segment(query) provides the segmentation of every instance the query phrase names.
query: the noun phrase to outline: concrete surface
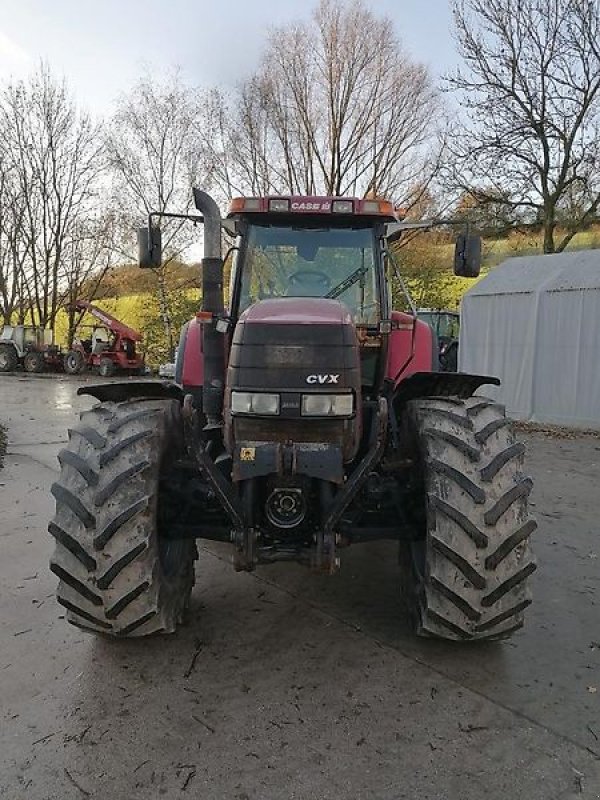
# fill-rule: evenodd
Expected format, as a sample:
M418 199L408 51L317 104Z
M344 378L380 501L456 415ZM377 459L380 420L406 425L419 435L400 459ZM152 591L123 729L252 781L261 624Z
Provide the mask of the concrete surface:
M8 425L8 452L0 480L0 792L2 800L58 800L154 798L320 799L526 800L600 797L600 675L599 534L600 440L596 438L554 439L538 434L527 437L530 451L529 468L536 482L533 498L540 525L535 537L539 568L534 577L535 602L525 628L508 643L475 647L413 640L399 617L395 548L390 545L362 546L343 554L342 572L333 578L317 577L297 566L263 568L252 575L234 574L226 547L202 547L190 623L175 636L142 641L114 641L91 637L66 624L54 599L55 579L46 566L53 546L45 527L53 511L49 487L57 473L56 455L68 427L92 400L75 397L78 380L0 376L0 420Z

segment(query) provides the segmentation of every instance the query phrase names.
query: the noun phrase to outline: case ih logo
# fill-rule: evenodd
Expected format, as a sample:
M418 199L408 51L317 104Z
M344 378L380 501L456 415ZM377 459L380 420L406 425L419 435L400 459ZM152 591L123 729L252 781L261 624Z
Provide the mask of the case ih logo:
M291 201L291 209L294 211L331 211L331 201L303 201L302 202L296 201Z
M338 384L339 374L314 374L307 376L306 381L309 384Z

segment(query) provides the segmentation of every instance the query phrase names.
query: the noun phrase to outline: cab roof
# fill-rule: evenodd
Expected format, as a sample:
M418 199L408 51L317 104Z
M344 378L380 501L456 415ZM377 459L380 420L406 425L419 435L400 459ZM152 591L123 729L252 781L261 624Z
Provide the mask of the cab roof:
M232 199L228 213L228 218L249 215L268 215L272 218L278 215L315 215L349 219L359 217L375 218L383 222L396 221L393 204L389 200L377 199L362 199L353 197L321 196L272 195L261 197L237 197Z

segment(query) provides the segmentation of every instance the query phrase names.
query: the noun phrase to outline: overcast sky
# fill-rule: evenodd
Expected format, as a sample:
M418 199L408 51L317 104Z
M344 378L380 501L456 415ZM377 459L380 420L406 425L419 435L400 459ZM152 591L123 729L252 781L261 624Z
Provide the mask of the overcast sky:
M232 86L256 67L268 27L307 17L315 4L307 0L141 0L4 0L0 4L0 80L26 75L44 58L57 75L64 75L79 100L95 114L107 114L121 91L127 90L146 68L160 72L179 66L187 82L202 86ZM453 65L456 59L450 34L451 20L448 0L365 0L367 6L392 18L397 35L414 59L428 64L436 76Z

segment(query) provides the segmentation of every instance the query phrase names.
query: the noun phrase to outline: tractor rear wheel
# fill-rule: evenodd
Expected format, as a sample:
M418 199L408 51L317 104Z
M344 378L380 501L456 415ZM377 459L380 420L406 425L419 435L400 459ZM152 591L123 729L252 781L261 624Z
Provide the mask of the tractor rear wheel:
M35 351L30 351L24 356L23 365L24 370L29 373L40 373L44 371L45 367L45 360L42 353Z
M523 612L531 602L528 577L537 568L528 543L537 523L528 515L528 497L532 487L531 479L522 474L525 445L515 442L513 431L502 406L484 398L474 397L465 400L454 398L429 398L408 403L407 409L417 460L420 464L416 487L415 523L423 534L416 542L400 544L404 599L418 635L457 640L489 640L506 638L523 625Z
M74 375L79 374L83 371L85 364L83 355L80 351L72 350L65 355L63 363L64 370L67 374Z
M98 372L100 376L105 377L112 377L116 371L116 367L112 360L108 358L102 358L99 363Z
M18 367L18 357L14 347L11 345L0 346L0 372L12 372Z
M124 637L138 637L160 632L173 633L187 606L194 581L194 562L197 552L194 540L173 540L166 538L158 523L161 507L160 479L184 447L180 405L173 400L135 400L119 403L103 403L82 414L80 424L69 432L69 444L60 453L61 475L51 489L56 501L56 512L48 530L57 542L50 568L59 578L57 600L66 609L68 620L76 626L98 633Z

